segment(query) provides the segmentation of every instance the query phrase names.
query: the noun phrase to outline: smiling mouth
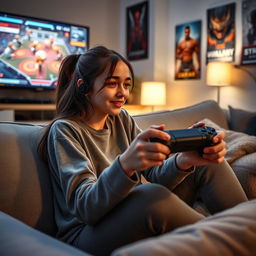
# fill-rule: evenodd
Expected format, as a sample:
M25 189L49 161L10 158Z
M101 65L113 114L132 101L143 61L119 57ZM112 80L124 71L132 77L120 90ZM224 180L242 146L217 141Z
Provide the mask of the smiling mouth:
M122 107L123 106L125 102L123 101L111 101L112 104L116 107Z

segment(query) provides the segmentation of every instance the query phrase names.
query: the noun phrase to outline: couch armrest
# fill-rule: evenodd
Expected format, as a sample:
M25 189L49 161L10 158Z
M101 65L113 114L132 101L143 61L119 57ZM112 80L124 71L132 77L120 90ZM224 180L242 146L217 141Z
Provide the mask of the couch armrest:
M89 254L83 252L58 240L53 238L34 229L21 222L10 216L0 211L0 256L35 256L46 256L44 255L53 256L89 256Z

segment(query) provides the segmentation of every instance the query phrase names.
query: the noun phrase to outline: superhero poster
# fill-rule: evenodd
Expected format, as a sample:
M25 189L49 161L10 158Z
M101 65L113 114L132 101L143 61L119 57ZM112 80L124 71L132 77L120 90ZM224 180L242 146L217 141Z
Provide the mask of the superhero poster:
M241 64L248 64L246 65L252 64L256 65L256 1L254 0L244 0L242 4L242 17L243 39L242 43L243 43L242 53Z
M175 40L176 49L175 58L175 80L186 79L199 79L201 74L200 70L201 66L200 60L201 28L201 21L193 21L195 22L186 23L176 26L175 31L176 35Z
M127 27L126 32L127 30L126 39L126 52L128 60L137 60L144 59L148 57L148 2L146 1L127 8L126 11L126 25Z
M207 63L215 61L224 62L233 62L235 57L235 3L230 3L232 4L225 5L207 10L207 59L206 58Z

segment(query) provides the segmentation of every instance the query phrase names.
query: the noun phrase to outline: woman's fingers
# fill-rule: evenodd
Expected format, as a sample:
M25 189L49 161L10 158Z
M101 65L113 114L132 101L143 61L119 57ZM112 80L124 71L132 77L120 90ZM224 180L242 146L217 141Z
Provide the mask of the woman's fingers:
M189 127L190 128L196 128L200 127L205 126L205 123L203 122L198 122Z
M149 128L138 135L138 138L142 140L147 141L151 138L157 138L159 139L168 141L170 139L170 135L163 131L163 130L157 128L153 128L151 127ZM154 126L157 127L163 127L161 126Z
M165 140L166 141L170 139L170 136L162 130L165 127L162 125L158 126L153 126L144 131L139 134L131 144L127 150L121 155L119 159L122 167L128 175L132 174L136 170L144 170L154 166L162 165L164 160L170 153L169 147L159 142L151 142L149 138L157 138L161 140Z

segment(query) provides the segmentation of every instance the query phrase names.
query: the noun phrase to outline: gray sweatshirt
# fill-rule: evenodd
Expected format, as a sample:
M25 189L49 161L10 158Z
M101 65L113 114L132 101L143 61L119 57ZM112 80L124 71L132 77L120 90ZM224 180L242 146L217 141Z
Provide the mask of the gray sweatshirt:
M184 172L177 169L173 157L166 160L162 166L150 168L149 170L142 172L138 171L134 178L129 178L122 169L119 163L118 156L126 150L133 140L141 131L138 127L133 119L123 108L119 115L115 116L108 116L106 123L106 129L100 130L95 130L84 123L79 121L61 120L56 121L51 127L48 138L48 162L51 173L51 178L53 186L55 217L58 228L57 237L66 242L72 242L81 229L86 225L95 225L98 221L115 207L120 201L124 200L133 188L140 183L140 175L143 174L148 181L161 184L172 190L191 172Z

